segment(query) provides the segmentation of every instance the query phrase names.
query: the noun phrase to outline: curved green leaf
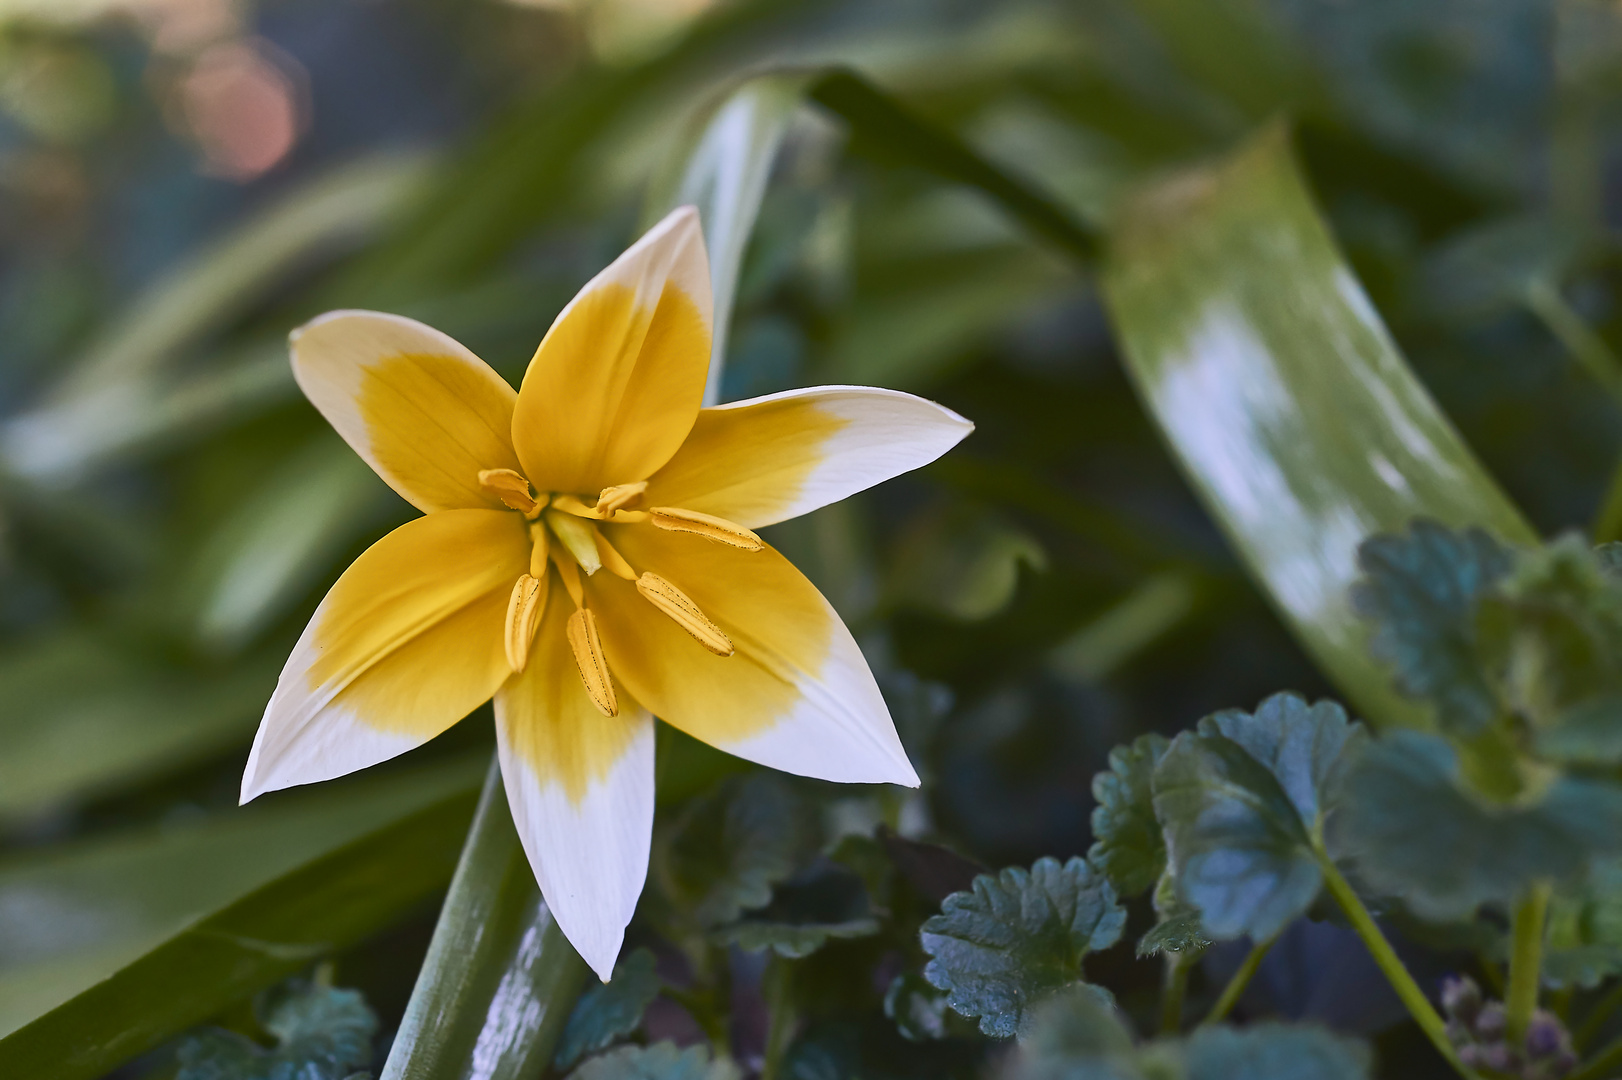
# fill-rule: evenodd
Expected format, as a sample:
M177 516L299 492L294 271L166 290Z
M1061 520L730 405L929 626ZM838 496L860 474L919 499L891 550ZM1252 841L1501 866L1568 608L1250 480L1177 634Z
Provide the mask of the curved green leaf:
M511 819L498 765L491 763L478 807L430 946L382 1075L383 1080L421 1080L445 1078L503 1080L537 1076L547 1067L586 974L586 967L562 933L541 895Z
M1364 715L1382 723L1424 723L1423 711L1398 696L1371 655L1346 593L1358 574L1356 548L1371 533L1403 529L1414 517L1427 516L1452 526L1479 525L1516 544L1536 537L1409 370L1320 217L1289 152L1284 130L1272 127L1226 158L1149 186L1125 201L1111 229L1103 276L1106 299L1130 372L1196 490L1302 643Z
M475 774L462 765L448 768L442 784L417 784L420 796L354 840L323 852L171 933L143 955L107 974L87 965L89 988L0 1039L0 1075L76 1080L93 1078L214 1014L227 1005L391 924L442 886L449 877L473 807Z

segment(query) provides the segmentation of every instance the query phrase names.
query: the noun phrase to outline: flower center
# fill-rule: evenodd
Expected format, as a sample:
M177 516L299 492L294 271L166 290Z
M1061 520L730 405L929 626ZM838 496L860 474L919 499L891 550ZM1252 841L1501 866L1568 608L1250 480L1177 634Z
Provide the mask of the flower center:
M668 531L688 533L743 551L758 552L766 546L755 533L720 517L675 507L640 507L648 486L646 480L604 488L590 505L579 495L538 493L523 475L507 468L479 472L480 486L527 519L532 542L530 569L513 584L503 635L507 657L515 672L523 672L553 577L564 587L574 607L565 631L584 688L597 709L610 718L618 713L617 697L598 633L596 616L588 606L581 578L605 569L616 576L635 583L639 594L660 614L672 620L706 650L723 657L735 652L732 641L683 590L658 574L637 571L604 536L600 524L647 525Z

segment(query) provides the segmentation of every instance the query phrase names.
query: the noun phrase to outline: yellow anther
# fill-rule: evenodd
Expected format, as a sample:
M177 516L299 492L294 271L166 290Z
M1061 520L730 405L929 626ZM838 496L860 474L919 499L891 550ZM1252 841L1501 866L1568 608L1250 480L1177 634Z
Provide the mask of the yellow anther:
M601 566L594 537L596 533L595 527L587 522L556 509L549 509L545 516L546 523L562 545L588 575L594 574Z
M648 482L644 480L633 483L617 485L602 489L596 508L599 513L607 518L641 497L648 487Z
M508 662L515 672L521 672L526 667L531 643L546 599L548 578L543 575L538 577L525 574L518 578L511 594L506 618L504 644Z
M605 716L612 717L618 715L617 700L602 649L594 613L588 609L581 608L573 613L567 622L566 633L583 685L594 706Z
M575 607L580 608L584 603L584 595L578 566L568 552L559 548L553 548L550 553L553 564L558 568L560 578Z
M746 551L760 551L766 546L757 534L734 523L712 515L674 507L654 507L648 511L650 519L657 527L672 531L692 533L723 544Z
M651 603L685 630L707 650L721 656L731 656L736 649L729 637L707 617L694 601L669 581L653 573L643 573L637 580L638 591Z
M481 487L498 498L505 505L524 514L528 518L533 520L547 504L547 498L535 494L526 478L514 470L502 468L482 470L477 474Z
M637 572L598 530L595 534L595 543L602 567L619 577L631 581L637 580Z

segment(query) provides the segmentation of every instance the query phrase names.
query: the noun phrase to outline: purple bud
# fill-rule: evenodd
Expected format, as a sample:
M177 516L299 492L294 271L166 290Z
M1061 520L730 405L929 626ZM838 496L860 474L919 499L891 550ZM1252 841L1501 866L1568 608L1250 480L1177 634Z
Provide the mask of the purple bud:
M1505 1043L1497 1043L1482 1048L1481 1067L1498 1072L1515 1072L1517 1064L1516 1056Z
M1473 1069L1480 1067L1484 1064L1484 1049L1477 1044L1468 1044L1459 1047L1458 1052L1459 1060L1466 1066Z
M1507 1018L1503 1004L1496 1002L1488 1002L1481 1008L1474 1021L1474 1028L1478 1036L1484 1040L1496 1040L1502 1038L1507 1028Z
M1556 1054L1568 1045L1566 1033L1558 1018L1545 1010L1537 1010L1529 1024L1526 1041L1526 1049L1529 1057L1536 1059L1549 1057Z
M1450 976L1444 980L1442 987L1441 1000L1444 1009L1449 1015L1470 1023L1483 1004L1483 999L1479 986L1467 976Z

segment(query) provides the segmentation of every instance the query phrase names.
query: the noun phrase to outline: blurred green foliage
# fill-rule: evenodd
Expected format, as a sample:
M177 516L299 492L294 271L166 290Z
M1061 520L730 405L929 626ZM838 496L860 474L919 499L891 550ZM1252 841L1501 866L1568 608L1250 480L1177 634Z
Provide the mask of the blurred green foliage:
M744 100L755 128L735 175L760 201L758 221L724 234L737 286L717 393L724 401L817 382L865 382L925 393L976 421L974 437L922 473L769 531L854 628L926 786L912 794L771 778L663 729L654 869L630 945L652 950L663 985L629 1046L586 1061L579 1076L981 1076L1001 1050L947 1008L917 930L981 870L1080 856L1118 835L1158 838L1147 765L1099 788L1113 747L1291 687L1313 699L1333 689L1377 728L1537 725L1536 801L1482 808L1508 752L1423 732L1380 740L1348 783L1432 807L1476 845L1405 846L1407 817L1350 821L1392 858L1361 867L1372 885L1431 877L1403 924L1431 966L1475 963L1469 944L1409 916L1448 917L1586 860L1595 803L1559 801L1615 764L1608 586L1594 566L1567 583L1553 547L1479 612L1497 548L1572 529L1622 538L1622 312L1616 241L1622 13L1600 0L1088 0L752 0L691 4L268 0L252 10L198 2L202 31L112 0L78 5L0 3L0 1004L0 1058L51 1076L173 1076L185 1029L207 1021L263 1042L247 1005L255 993L332 956L340 986L361 988L387 1034L401 1027L492 743L488 711L378 773L235 808L240 766L283 657L327 586L360 550L410 514L297 396L284 353L286 331L330 307L375 307L421 318L461 339L514 382L557 311L661 203L720 198L679 167L703 157L703 120ZM1376 1037L1381 1076L1429 1076L1439 1069L1346 928L1298 920L1273 946L1239 1008ZM482 948L428 953L444 1002L487 1001L553 928L533 905L508 823L482 815L447 911L500 929ZM1207 943L1186 905L1216 886L1094 856L1129 901L1126 938L1158 935L1193 1004L1214 1001L1245 950ZM225 176L199 77L209 57L248 56L244 86L279 86L297 138L256 178ZM1614 895L1577 892L1555 901L1548 978L1600 1001L1615 970ZM1215 1033L1121 1050L1121 1071L1311 1052L1351 1076L1365 1063L1342 1039L1269 1027L1241 1045ZM1285 839L1267 849L1303 874L1286 914L1317 900L1315 828L1290 777L1239 753ZM1151 1016L1163 973L1115 948L1087 962L1129 1016ZM1527 655L1596 640L1583 688L1529 698ZM1494 530L1497 542L1468 540L1428 571L1415 515ZM1530 821L1524 875L1481 874L1472 857L1502 854L1507 818ZM1058 1025L1022 1050L1019 1075L1075 1067ZM1194 786L1216 800L1212 742L1210 732L1182 737ZM451 994L471 955L489 970Z

